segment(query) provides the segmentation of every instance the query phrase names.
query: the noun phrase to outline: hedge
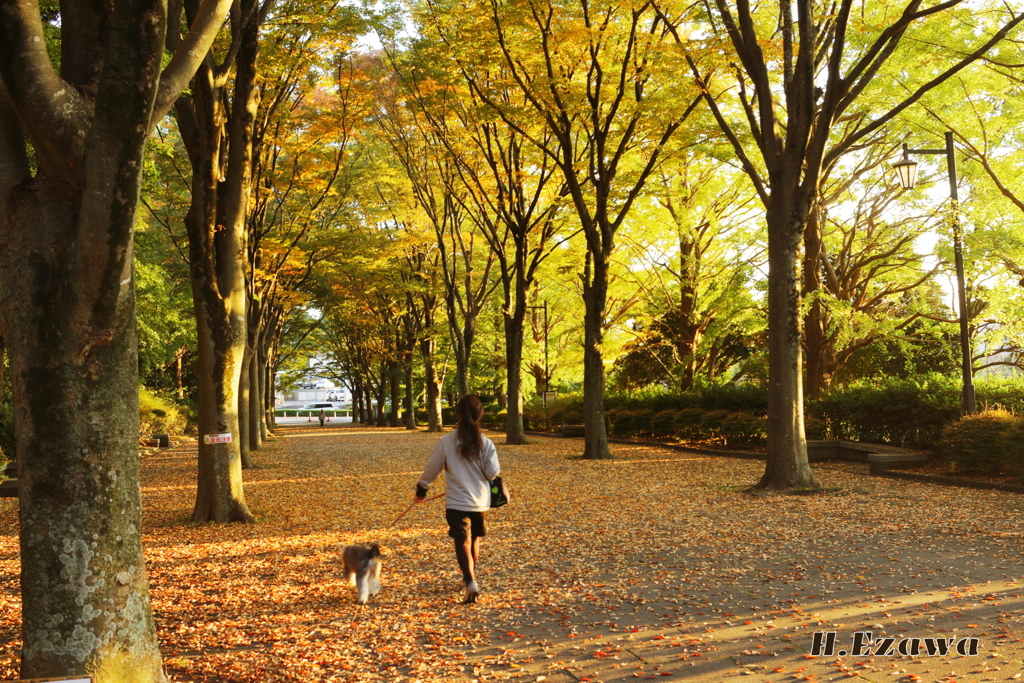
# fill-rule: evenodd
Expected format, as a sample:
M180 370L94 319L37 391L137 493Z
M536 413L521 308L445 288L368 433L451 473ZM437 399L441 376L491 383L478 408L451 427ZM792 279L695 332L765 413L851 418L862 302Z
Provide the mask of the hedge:
M149 439L153 434L184 435L193 423L186 408L158 395L145 387L140 387L139 392L140 426L139 435L141 439Z
M944 428L958 420L961 410L961 385L958 377L927 375L914 380L886 379L834 388L828 395L805 403L805 430L809 439L842 439L891 444L928 450L942 450ZM729 386L700 387L685 393L654 392L609 393L605 400L606 419L610 435L620 437L673 437L688 441L718 441L726 443L761 444L766 438L767 391L755 385ZM534 402L523 412L527 430L557 431L561 424L582 424L582 395L562 395L544 408ZM975 387L979 407L1024 414L1024 380L980 380Z
M276 409L274 414L278 417L319 417L320 409L312 410ZM336 417L346 417L350 415L351 410L324 410L325 416Z
M959 471L975 471L985 473L1003 472L1024 475L1024 420L1000 408L965 417L943 428L942 436L942 450L944 459Z

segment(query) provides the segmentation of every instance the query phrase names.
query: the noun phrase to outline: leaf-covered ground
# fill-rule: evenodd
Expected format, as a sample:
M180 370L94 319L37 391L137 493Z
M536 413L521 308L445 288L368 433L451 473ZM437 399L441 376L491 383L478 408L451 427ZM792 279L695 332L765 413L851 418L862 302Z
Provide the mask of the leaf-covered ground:
M279 428L280 436L256 455L260 468L246 473L246 491L258 525L195 526L186 522L194 497L195 446L181 446L143 457L144 540L162 649L172 680L204 682L487 680L565 681L686 680L820 681L860 677L869 681L1012 680L1021 678L1024 629L1023 500L1019 495L872 478L856 463L815 464L822 483L841 492L814 496L749 496L734 489L758 480L761 462L676 452L649 446L614 445L616 461L579 461L580 440L536 437L532 445L508 447L494 434L513 503L489 514L479 578L483 594L479 605L459 606L459 579L443 519L442 500L420 505L390 529L388 525L410 503L413 486L438 435L315 423ZM899 638L980 638L978 656L809 656L815 631L836 631L838 649L847 648L857 629ZM17 511L0 516L0 678L16 678L19 629ZM337 554L344 544L379 542L385 554L384 589L367 607L356 606L354 590L342 583Z

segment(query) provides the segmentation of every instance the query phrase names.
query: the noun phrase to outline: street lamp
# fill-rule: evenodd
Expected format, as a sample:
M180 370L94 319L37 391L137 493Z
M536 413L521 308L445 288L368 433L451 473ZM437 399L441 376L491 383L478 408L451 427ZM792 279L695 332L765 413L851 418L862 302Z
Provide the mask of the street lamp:
M917 163L910 159L910 154L946 154L950 191L955 263L958 292L960 337L962 360L963 390L963 409L966 414L975 414L976 405L973 381L973 370L972 353L969 336L967 306L961 230L959 213L956 168L952 132L945 132L945 149L910 149L907 144L903 144L903 158L894 165L902 189L912 189L916 183Z
M546 407L549 391L549 361L548 338L548 302L545 300L542 306L536 305L526 307L531 310L543 309L544 314L543 318L544 332L544 351L545 361L544 392L542 396L542 405Z

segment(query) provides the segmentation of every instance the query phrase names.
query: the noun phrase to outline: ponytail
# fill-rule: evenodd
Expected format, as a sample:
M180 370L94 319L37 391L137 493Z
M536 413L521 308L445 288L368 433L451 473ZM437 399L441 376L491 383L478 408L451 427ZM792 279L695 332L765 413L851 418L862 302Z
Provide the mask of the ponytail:
M461 456L467 460L478 460L482 449L483 442L479 422L483 413L483 407L479 398L471 394L467 394L461 398L456 406L457 430L459 441L458 449Z

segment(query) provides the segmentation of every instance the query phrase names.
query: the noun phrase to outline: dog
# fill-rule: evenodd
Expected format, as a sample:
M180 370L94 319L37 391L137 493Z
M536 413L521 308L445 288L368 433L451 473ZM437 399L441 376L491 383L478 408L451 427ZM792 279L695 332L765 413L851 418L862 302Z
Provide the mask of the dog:
M363 605L367 603L370 596L375 596L381 589L380 575L381 569L381 552L378 544L373 544L368 547L359 545L347 546L342 550L343 574L344 580L357 588L357 604Z

